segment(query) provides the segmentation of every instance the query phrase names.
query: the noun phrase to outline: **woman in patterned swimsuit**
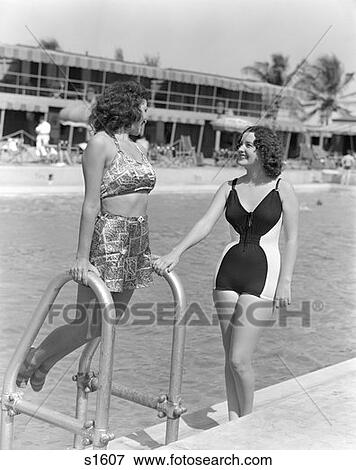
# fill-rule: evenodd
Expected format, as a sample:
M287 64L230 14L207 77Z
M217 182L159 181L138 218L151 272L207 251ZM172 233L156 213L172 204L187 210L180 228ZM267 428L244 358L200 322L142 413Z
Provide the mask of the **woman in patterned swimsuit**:
M223 212L230 227L231 241L223 251L214 280L213 297L220 324L225 352L225 378L229 419L232 420L252 412L254 392L254 375L252 367L252 357L262 330L262 326L270 323L274 307L285 307L291 301L291 282L297 247L298 213L298 204L293 189L289 183L280 178L283 152L277 136L272 130L261 126L254 126L245 130L241 137L238 153L238 162L246 171L245 175L222 184L218 190L208 210L185 237L169 254L154 262L155 269L161 275L166 268L170 272L178 262L181 255L192 246L198 243L208 235ZM286 238L282 259L281 261L278 244L282 222Z
M110 85L98 99L89 121L95 133L89 142L82 161L85 184L85 194L81 216L78 247L76 260L70 271L78 284L77 304L86 307L90 304L93 308L77 309L78 320L84 310L86 318L58 328L45 338L37 348L31 348L24 363L21 367L17 379L17 384L21 386L26 385L29 379L33 390L38 391L42 389L47 373L58 360L101 334L101 319L89 313L95 311L95 295L88 286L88 271L92 271L101 277L112 294L118 319L125 310L136 288L148 286L152 281L151 255L149 246L147 212L148 195L155 185L155 173L142 149L130 139L129 135L142 135L146 119L148 91L136 82L116 83Z

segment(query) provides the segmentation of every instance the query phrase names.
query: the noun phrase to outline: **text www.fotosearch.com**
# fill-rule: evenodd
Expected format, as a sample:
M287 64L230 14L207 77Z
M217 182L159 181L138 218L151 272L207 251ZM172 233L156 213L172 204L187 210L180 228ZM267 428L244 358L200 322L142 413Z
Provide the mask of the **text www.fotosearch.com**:
M272 457L259 457L257 456L253 457L249 456L241 458L234 454L227 456L207 456L203 457L199 456L191 456L171 454L169 457L163 456L151 456L133 457L135 465L178 465L176 466L185 465L193 466L198 465L206 466L211 465L237 466L242 465L250 465L254 466L261 465L272 466Z
M240 457L234 453L229 455L211 456L194 456L169 454L169 456L132 456L130 464L138 467L143 466L207 466L211 465L220 466L238 466L242 465L259 466L272 466L272 457L266 456L250 456ZM120 454L96 454L90 457L85 457L84 462L85 465L122 465L126 457L126 464L129 457L128 455Z

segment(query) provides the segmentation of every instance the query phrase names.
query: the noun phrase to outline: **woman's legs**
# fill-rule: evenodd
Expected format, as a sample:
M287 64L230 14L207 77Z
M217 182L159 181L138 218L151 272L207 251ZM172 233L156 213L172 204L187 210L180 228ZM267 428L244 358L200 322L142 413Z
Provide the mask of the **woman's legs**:
M78 307L75 319L68 324L57 328L47 336L37 348L31 358L28 370L31 377L31 384L37 392L42 388L47 373L53 366L57 362L65 356L73 351L101 334L101 319L97 308L95 308L96 299L95 295L91 289L87 287L78 285L77 303ZM119 293L112 293L114 302L116 307L116 315L118 321L125 310L133 294L134 290L130 290Z
M225 373L227 400L230 420L236 419L252 412L254 389L254 373L252 367L252 357L263 327L260 322L272 319L273 303L248 294L243 294L239 297L235 292L214 290L214 300L219 318L225 352Z
M240 417L252 412L254 395L254 372L252 366L252 358L262 331L267 322L272 319L273 306L273 302L264 300L252 295L247 294L243 294L239 296L238 307L235 312L232 327L230 346L229 363L235 379L235 383L239 384L238 391L239 395L238 398L240 413Z
M219 321L222 335L222 339L225 353L225 380L227 400L229 420L237 419L241 414L240 405L238 399L238 391L233 372L231 368L229 359L232 328L232 320L239 296L235 291L225 291L213 290L213 298Z

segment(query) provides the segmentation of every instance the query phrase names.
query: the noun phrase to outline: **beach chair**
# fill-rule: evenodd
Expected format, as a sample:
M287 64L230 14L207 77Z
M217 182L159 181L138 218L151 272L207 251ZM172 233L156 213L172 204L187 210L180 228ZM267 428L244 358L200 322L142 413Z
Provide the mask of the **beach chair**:
M188 165L196 162L196 154L195 147L192 145L190 136L182 135L178 141L172 145L177 147L175 154L176 158L184 165Z

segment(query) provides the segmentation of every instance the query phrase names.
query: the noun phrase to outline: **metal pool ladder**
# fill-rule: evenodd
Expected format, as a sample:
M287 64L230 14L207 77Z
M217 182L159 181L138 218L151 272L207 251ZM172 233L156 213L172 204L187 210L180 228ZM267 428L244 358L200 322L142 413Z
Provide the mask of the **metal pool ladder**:
M15 416L21 413L62 428L74 433L74 449L82 449L89 445L96 449L106 449L108 442L114 438L114 434L108 431L110 400L112 395L158 410L158 417L167 417L165 444L178 440L179 418L186 410L182 405L181 392L185 338L185 325L183 319L186 306L185 294L179 277L173 272L163 274L173 293L175 309L172 346L169 390L167 395L155 396L145 392L140 392L112 383L112 375L114 351L115 328L114 321L104 321L105 318L115 320L115 310L111 294L101 279L93 273L88 274L88 285L94 292L99 302L103 317L101 337L91 340L84 348L79 361L78 372L73 378L77 385L76 410L75 418L62 413L31 402L23 398L23 392L17 390L16 380L19 369L45 320L61 288L73 278L69 273L61 273L51 281L41 299L10 362L5 374L1 399L1 426L0 449L12 449ZM97 392L95 420L87 420L88 395L93 391ZM90 371L92 357L101 342L98 375Z

